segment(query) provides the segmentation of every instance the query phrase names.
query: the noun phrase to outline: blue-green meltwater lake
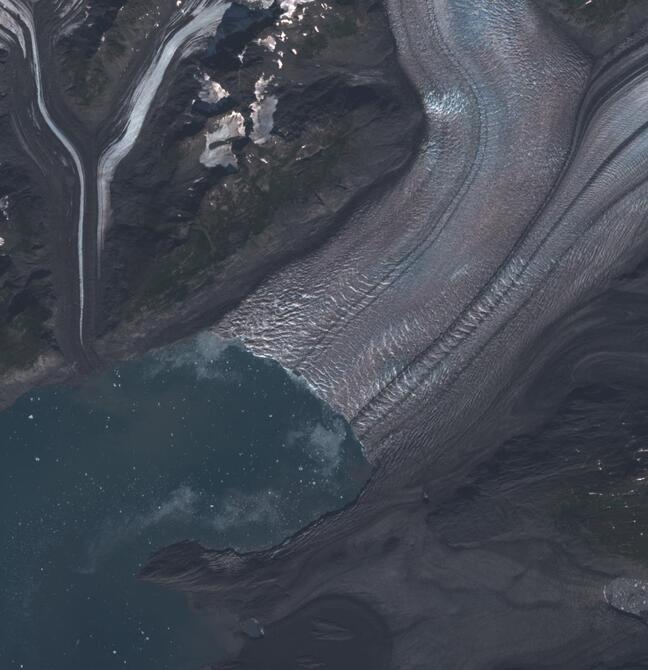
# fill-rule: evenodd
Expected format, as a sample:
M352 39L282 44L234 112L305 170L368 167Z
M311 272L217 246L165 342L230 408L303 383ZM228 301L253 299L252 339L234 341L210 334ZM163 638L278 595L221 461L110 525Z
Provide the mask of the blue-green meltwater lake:
M232 546L244 551L276 543L327 511L341 507L355 497L369 476L368 466L348 425L277 364L254 356L205 332L196 338L114 368L78 387L52 387L31 392L0 414L2 454L0 521L2 547L0 607L0 668L35 670L104 670L129 667L139 670L196 670L220 654L218 630L207 614L192 613L182 596L136 580L135 575L151 553L165 545L190 538L214 548Z

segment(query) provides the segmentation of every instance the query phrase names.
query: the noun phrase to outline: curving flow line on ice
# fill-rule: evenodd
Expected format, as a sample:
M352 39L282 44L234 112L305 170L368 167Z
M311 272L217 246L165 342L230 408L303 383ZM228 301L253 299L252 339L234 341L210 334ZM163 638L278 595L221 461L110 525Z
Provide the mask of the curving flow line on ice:
M31 9L20 0L0 0L0 31L7 33L16 39L22 50L24 57L28 59L28 51L24 32L20 25L20 21L27 29L29 44L32 54L32 69L36 86L38 110L48 127L72 158L78 176L79 188L79 200L77 226L77 243L79 290L79 306L78 335L81 348L84 349L84 324L85 302L84 267L84 245L83 226L85 218L85 206L86 192L85 175L79 153L65 134L56 124L50 114L45 101L42 80L39 51L37 42L35 25Z
M187 3L170 24L169 34L165 38L137 84L133 89L126 105L127 117L120 134L102 153L98 161L97 180L98 213L97 222L97 260L99 270L105 236L111 213L110 194L111 183L117 168L123 159L128 155L143 129L144 122L166 73L177 52L182 50L185 54L193 48L198 40L214 32L231 3L218 0L210 4L208 0L195 0L191 4ZM191 19L179 29L171 30L187 16Z
M97 274L99 274L101 256L106 231L110 217L110 188L116 169L124 158L128 155L143 129L145 120L171 63L179 52L185 55L193 49L199 40L215 32L231 3L220 0L188 0L168 22L167 31L149 64L136 82L125 106L125 113L120 134L102 151L97 164ZM83 350L86 324L86 294L85 279L86 265L84 239L84 226L86 215L86 178L80 154L61 128L56 124L47 107L45 99L35 22L31 8L24 0L0 0L0 36L15 40L27 61L31 52L31 65L35 83L38 109L47 126L70 156L78 176L79 194L77 226L78 288L79 295L78 338ZM56 6L62 15L73 18L80 5L79 1L66 6L59 2Z

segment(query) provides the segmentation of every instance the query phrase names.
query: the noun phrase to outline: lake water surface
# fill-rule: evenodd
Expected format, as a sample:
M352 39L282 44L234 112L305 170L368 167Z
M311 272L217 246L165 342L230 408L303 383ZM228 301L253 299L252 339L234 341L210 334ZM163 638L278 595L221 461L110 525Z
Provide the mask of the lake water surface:
M219 655L219 642L212 623L190 611L182 597L136 580L135 575L152 551L182 539L197 539L207 546L252 549L276 543L325 512L343 506L356 496L369 474L361 449L345 422L314 397L301 382L270 361L261 360L206 333L198 338L115 368L77 388L58 386L28 394L0 415L3 466L0 481L2 555L0 609L0 667L34 670L104 670L126 666L142 670L191 670Z

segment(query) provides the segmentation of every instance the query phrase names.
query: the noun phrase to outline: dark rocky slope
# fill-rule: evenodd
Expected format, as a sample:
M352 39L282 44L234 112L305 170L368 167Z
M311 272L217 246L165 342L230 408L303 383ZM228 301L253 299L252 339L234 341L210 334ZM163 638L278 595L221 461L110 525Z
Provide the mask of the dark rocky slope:
M277 266L309 250L333 231L340 218L361 196L404 166L423 134L422 114L416 97L399 70L386 16L379 2L360 0L355 2L311 3L302 7L303 19L282 20L279 8L252 10L233 4L207 51L194 56L174 73L132 154L123 162L113 185L113 218L104 254L98 329L100 351L108 355L131 346L135 338L143 338L140 348L173 338L210 323ZM231 158L228 165L205 166L206 133L217 133L223 120L234 118L242 125L236 136L221 145ZM264 96L277 104L264 137L255 136L254 108L258 103L254 87L265 86Z
M63 215L58 198L69 184L62 184L51 190L44 165L51 165L52 161L41 163L42 155L36 155L28 149L23 137L29 130L24 109L17 113L24 99L15 93L23 88L19 83L21 65L15 55L0 48L0 135L2 139L0 146L0 255L0 374L10 368L19 368L31 364L44 353L59 351L54 335L54 317L57 303L53 279L54 266L53 259L59 246L56 231L57 220ZM24 124L15 120L24 118Z
M286 636L293 651L308 642L298 613L325 596L359 598L388 628L392 643L390 667L417 670L431 667L497 670L541 668L610 669L647 666L648 642L637 606L646 596L646 569L633 556L597 550L561 529L547 511L552 476L573 484L581 469L589 471L579 495L598 495L591 476L606 467L576 422L563 415L564 429L549 447L555 461L544 462L531 428L540 420L537 403L544 403L544 417L593 371L643 370L645 351L638 314L645 313L645 295L630 295L605 337L596 331L613 316L612 310L578 313L616 277L632 270L646 253L645 42L604 69L565 38L566 24L548 20L531 1L462 0L389 3L403 59L422 91L433 82L442 92L427 99L431 139L453 137L448 117L463 131L465 118L474 121L437 163L418 160L402 183L409 197L402 226L433 228L436 222L412 185L432 164L440 177L421 190L438 200L446 182L452 194L449 223L417 265L408 262L422 246L418 235L394 263L402 273L377 272L378 258L370 257L365 266L380 278L369 288L343 266L346 259L386 248L383 232L390 212L403 210L405 198L384 199L372 210L381 224L354 219L368 234L340 242L342 234L294 270L283 270L254 293L225 323L224 333L239 334L257 350L299 370L354 421L377 471L357 504L323 519L271 550L241 554L183 543L157 553L141 576L189 594L196 607L256 619L268 629L294 626ZM528 453L504 466L507 477L499 476L495 454L509 438L527 430ZM552 177L530 194L523 191L547 162L538 146L547 141L561 147ZM296 661L303 667L357 668L313 646ZM251 640L229 667L260 667ZM469 168L455 186L451 169L458 148L468 156ZM628 463L637 457L621 435L619 449L627 454L628 485L643 491ZM590 423L610 454L603 414ZM285 660L270 651L262 667L282 669ZM329 267L339 267L344 279L330 288ZM486 463L488 485L477 484L479 467ZM539 189L546 197L521 215ZM491 264L484 282L476 280L482 264ZM618 353L620 326L629 338ZM518 136L508 131L526 120L528 124ZM353 637L352 625L336 634ZM543 126L561 104L557 120ZM517 214L523 222L512 240ZM334 293L330 306L319 297ZM570 454L568 438L578 443Z
M537 4L544 9L548 10L570 35L586 51L597 56L601 55L611 48L645 27L646 7L644 0L564 0L536 0Z
M131 87L160 48L161 30L179 12L175 0L96 0L62 20L38 4L35 19L40 45L46 99L56 120L81 148L88 187L86 235L86 314L88 348L105 359L126 356L208 325L277 267L312 248L332 233L348 211L402 168L414 154L424 131L421 104L399 67L385 11L377 0L309 2L292 9L278 2L234 2L214 35L184 58L174 58L158 91L135 146L119 167L112 185L112 214L98 282L94 281L95 169L101 151L119 132L118 124ZM24 111L34 105L34 86L19 48L4 51L0 69L5 95L0 103L4 179L0 184L0 199L7 195L12 221L1 224L6 243L0 250L3 316L0 337L6 355L0 361L4 374L3 403L37 380L47 380L64 357L71 367L78 361L70 344L78 317L74 170L59 146L52 152L49 138ZM237 119L234 135L221 140L216 136L226 119ZM232 157L229 163L218 165L220 154Z

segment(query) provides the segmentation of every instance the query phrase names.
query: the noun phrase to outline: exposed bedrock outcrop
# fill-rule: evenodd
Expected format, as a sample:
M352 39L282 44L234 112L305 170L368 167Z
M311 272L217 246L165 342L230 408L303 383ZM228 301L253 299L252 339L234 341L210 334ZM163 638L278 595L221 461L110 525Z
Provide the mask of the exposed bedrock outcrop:
M373 188L379 194L386 180L404 167L423 136L423 118L420 102L399 69L387 18L379 3L367 1L322 3L318 0L303 4L291 15L279 5L250 9L237 3L231 6L209 45L177 68L159 93L160 99L132 152L116 173L112 190L112 217L103 257L97 346L103 353L163 341L208 324L247 294L262 279L286 262L306 253L332 233L351 208Z
M69 315L66 299L59 296L59 292L67 281L57 266L56 258L70 258L69 245L64 232L58 228L59 220L66 216L67 201L74 188L73 178L52 184L48 178L48 171L61 171L64 161L59 151L50 147L43 137L32 137L33 114L28 105L33 89L29 84L27 67L15 50L0 47L0 132L2 139L0 155L0 375L9 370L43 364L43 357L60 361L61 346L56 337L57 324L65 314Z
M322 519L272 551L240 555L184 543L158 552L141 576L191 595L195 607L231 610L242 624L254 617L270 635L294 637L296 652L307 631L322 646L300 664L369 662L352 641L390 637L380 648L387 668L617 667L644 662L648 649L642 606L645 571L632 557L611 560L566 537L558 541L537 519L501 513L510 501L494 494L496 523L476 534L474 524L449 523L465 494L457 486L508 437L525 429L536 417L550 361L569 359L575 368L550 385L554 399L568 393L596 341L570 349L574 314L645 257L648 184L646 43L625 31L626 42L593 61L569 35L574 32L530 0L388 0L389 20L397 41L399 64L382 7L373 1L217 3L188 0L188 16L172 2L99 3L87 14L82 3L38 4L1 0L2 35L16 67L24 87L12 87L5 126L19 124L6 158L17 163L30 197L23 202L27 243L10 254L3 306L10 324L36 304L38 316L9 337L37 333L38 352L54 330L58 346L69 361L89 360L88 349L109 360L169 340L221 318L215 329L298 372L328 402L352 421L376 472L355 505ZM260 652L243 646L239 662L253 668ZM54 235L53 254L41 253L41 235ZM285 662L268 636L267 661ZM328 656L332 643L345 641L347 656ZM19 184L7 180L9 200L19 202ZM22 109L30 109L26 130L19 128ZM422 140L421 101L428 124ZM403 66L419 95L403 80Z
M375 0L270 2L100 0L89 4L80 2L32 3L25 0L7 0L0 6L7 168L30 179L31 208L40 208L19 231L37 258L29 275L15 234L0 249L5 267L11 265L14 278L5 284L6 304L13 304L1 337L26 352L12 358L10 375L46 381L42 358L84 371L177 338L210 324L277 268L316 247L372 189L379 190L410 161L425 132L421 103L399 66L385 11ZM14 318L27 305L30 314Z
M352 420L375 467L375 475L355 505L310 527L274 550L240 556L187 543L159 552L142 573L145 578L191 594L196 606L226 609L281 627L299 609L318 597L348 595L370 607L392 632L392 668L592 668L616 668L646 660L648 640L640 620L618 615L604 599L604 587L620 574L644 570L631 560L609 560L568 539L555 540L520 519L503 519L495 533L449 541L443 534L445 507L469 472L509 436L522 431L537 417L527 402L535 378L548 374L546 341L571 315L646 255L646 182L645 45L614 52L594 64L534 2L435 0L403 3L395 0L388 5L402 63L424 98L429 136L415 163L393 188L356 210L334 238L266 281L216 327L221 334L240 337L256 353L273 357L302 374L319 394ZM563 396L576 381L566 376L553 397Z
M578 0L535 0L538 7L545 9L554 17L560 27L587 52L596 55L600 55L628 38L637 36L637 32L645 29L645 6L642 0L594 0L590 2Z

